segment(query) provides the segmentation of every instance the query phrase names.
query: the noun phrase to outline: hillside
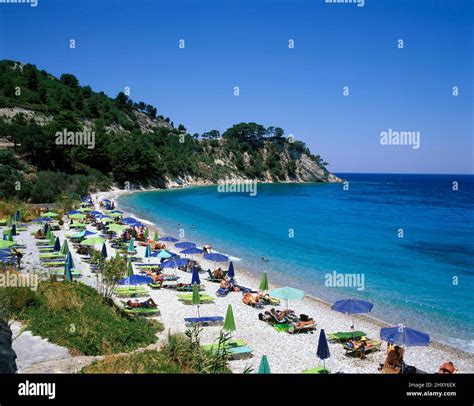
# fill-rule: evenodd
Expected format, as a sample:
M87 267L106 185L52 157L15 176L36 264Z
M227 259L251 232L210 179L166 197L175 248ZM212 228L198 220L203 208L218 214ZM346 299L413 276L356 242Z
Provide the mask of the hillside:
M341 180L328 172L322 159L310 153L304 143L286 138L283 129L276 127L264 127L255 123L239 123L221 134L215 130L202 134L188 134L184 125L175 126L171 119L159 114L157 108L143 102L134 102L122 92L112 99L102 92L95 92L88 86L82 86L73 74L64 74L57 78L33 65L3 60L0 64L0 197L16 197L34 202L45 202L60 199L74 199L94 189L106 189L114 185L136 187L158 187L165 188L189 184L210 184L226 179L251 179L263 182L336 182Z

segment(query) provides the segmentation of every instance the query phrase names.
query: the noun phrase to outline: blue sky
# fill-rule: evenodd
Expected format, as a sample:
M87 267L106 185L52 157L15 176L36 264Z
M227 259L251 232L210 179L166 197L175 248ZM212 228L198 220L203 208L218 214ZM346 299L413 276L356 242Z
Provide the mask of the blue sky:
M246 0L102 1L70 0L66 1L38 0L38 6L0 4L0 58L32 63L56 75L66 72L75 74L81 82L114 96L126 86L130 86L132 99L156 105L159 113L170 117L176 125L182 122L191 133L217 128L221 131L240 121L254 121L267 126L279 126L303 141L330 163L329 170L339 172L460 173L473 173L473 154L472 39L473 11L469 0L365 0L364 8L351 4L325 4L324 0ZM421 147L380 145L380 132L390 129L404 131L421 131ZM452 86L459 86L459 96L452 97ZM179 39L185 39L186 49L178 49ZM404 49L397 49L397 39L404 39ZM233 96L234 85L240 87L240 97ZM69 39L76 40L76 49L69 49ZM295 40L295 49L288 49L288 39ZM349 97L343 97L343 86L349 86Z

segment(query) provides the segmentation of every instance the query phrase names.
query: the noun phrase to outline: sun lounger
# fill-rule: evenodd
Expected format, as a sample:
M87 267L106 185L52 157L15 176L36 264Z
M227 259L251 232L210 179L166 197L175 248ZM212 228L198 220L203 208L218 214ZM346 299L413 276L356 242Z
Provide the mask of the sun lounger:
M220 297L224 297L228 295L230 292L230 288L220 288L216 291L216 295Z
M65 265L65 261L42 261L41 264L44 267L50 268L51 267L61 267Z
M184 293L178 295L178 299L186 304L192 304L192 293ZM215 299L215 298L206 294L202 293L200 294L201 304L212 303Z
M302 370L302 374L330 374L330 370L326 369L323 367L316 367L314 368L303 371Z
M244 340L236 339L228 342L225 349L228 354L230 359L241 359L252 355L252 349L246 345L248 344ZM203 349L210 351L218 351L219 347L215 342L214 344L203 345Z
M185 318L185 325L188 327L198 324L203 327L208 326L224 325L224 318L220 316L216 316L212 317L213 316L209 317L189 318Z
M131 307L126 303L128 302L121 301L124 306L123 310L128 313L131 314L146 316L156 316L160 314L160 310L156 307Z
M114 289L114 293L119 297L124 297L122 298L131 297L138 297L149 296L149 293L147 289L143 287L128 287L126 288L116 288Z
M327 336L329 340L334 341L345 342L351 339L359 340L363 337L367 336L368 335L364 332L360 331L356 331L352 332L343 332L329 333Z
M315 330L316 328L316 324L313 320L306 322L293 322L290 324L290 328L288 329L288 333L293 334L311 332Z
M66 257L62 254L60 253L50 252L52 253L48 253L40 254L40 259L57 258Z
M367 344L365 348L365 354L376 351L379 351L381 346L382 342L378 340L367 340ZM344 349L346 350L346 355L351 356L361 355L362 350L359 346L359 348L355 348L347 344L346 342L344 345Z
M58 269L51 269L49 270L49 274L52 276L60 277L64 277L64 270L62 267ZM83 277L82 276L82 272L80 271L73 270L71 271L73 278Z
M208 273L208 277L207 280L212 282L219 283L222 279L215 278L213 274L209 269L207 272ZM223 272L224 276L228 273L225 271Z
M162 288L162 284L160 283L150 283L146 285L148 286L152 289L160 289Z

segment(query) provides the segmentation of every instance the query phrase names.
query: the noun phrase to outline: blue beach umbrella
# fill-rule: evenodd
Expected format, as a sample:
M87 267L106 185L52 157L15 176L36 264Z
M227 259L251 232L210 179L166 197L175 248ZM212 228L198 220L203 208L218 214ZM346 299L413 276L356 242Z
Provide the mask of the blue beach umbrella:
M225 255L217 253L211 253L209 254L204 254L204 259L216 262L226 262L230 259Z
M147 276L139 275L132 275L125 278L119 280L118 283L121 285L136 285L152 283L152 278Z
M65 266L65 270L64 279L67 281L73 281L73 276L72 274L70 265L68 261L66 261Z
M180 250L180 254L189 255L200 254L204 252L203 250L195 247L191 248L185 249L181 251Z
M11 228L11 230L12 236L16 236L17 235L16 228L16 224L13 224Z
M179 267L187 265L188 261L188 259L182 258L173 258L169 260L164 262L160 265L163 268L179 268Z
M176 242L179 240L175 238L170 236L166 236L168 237L163 237L159 239L159 241L170 242Z
M351 298L349 299L341 300L334 303L331 307L331 309L342 313L349 314L357 314L368 313L373 309L373 304L369 302L361 300ZM354 330L354 324L352 316L351 318L351 327L352 333Z
M151 255L151 249L149 244L147 244L145 250L144 256L145 258L149 258Z
M59 252L61 248L61 246L60 242L59 237L56 237L54 247L54 252Z
M105 242L104 242L102 246L101 253L102 258L107 258L108 256L107 250Z
M400 325L398 326L383 328L380 331L380 338L383 340L393 344L405 346L426 346L430 343L430 338L428 334Z
M196 267L193 267L192 274L191 284L193 285L195 282L198 285L202 284L201 283L198 270Z
M232 279L235 277L235 274L233 262L231 261L229 265L228 272L227 271L227 276Z
M320 332L317 350L317 355L319 359L323 360L323 366L325 370L325 359L329 358L330 356L330 352L329 348L324 329L321 329Z
M75 267L75 265L70 251L69 251L66 258L66 263L68 263L70 268L70 269L74 269Z
M17 210L14 217L16 222L19 222L21 218L19 210Z
M196 248L196 244L191 242L180 242L175 244L175 247L182 249Z

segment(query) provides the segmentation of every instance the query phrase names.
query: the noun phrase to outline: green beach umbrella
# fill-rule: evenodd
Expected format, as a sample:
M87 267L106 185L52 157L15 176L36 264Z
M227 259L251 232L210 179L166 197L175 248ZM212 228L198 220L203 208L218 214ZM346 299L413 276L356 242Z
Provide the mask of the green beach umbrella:
M55 241L56 239L53 233L51 233L49 239L50 246L51 245L55 245Z
M199 306L201 302L200 297L200 290L198 285L195 281L193 285L192 298L192 304L197 306L198 319L200 317L199 310Z
M266 355L263 355L261 359L260 366L259 364L258 374L271 374L270 367Z
M225 318L223 330L231 332L236 330L236 327L232 307L229 303L227 310L226 316Z
M82 220L86 218L86 215L81 213L77 213L69 215L69 218L74 219Z
M98 245L102 245L106 240L104 238L96 237L93 237L86 239L81 242L81 245L92 246Z
M49 211L47 212L42 214L43 217L57 217L60 215L54 212Z
M159 236L157 231L155 231L153 240L156 242L159 240Z
M12 219L10 214L8 214L7 221L7 226L11 226L12 222Z
M51 239L51 235L52 233L50 228L49 226L46 234L46 238L49 240Z
M67 239L66 241L65 239L60 252L64 255L67 255L69 253L69 249Z
M148 239L149 235L149 230L147 226L145 229L144 235L145 239Z
M267 291L268 289L268 277L267 272L264 272L261 278L259 288L262 291Z
M127 226L122 225L118 224L112 224L108 226L108 231L111 231L115 233L120 233L127 229Z
M127 270L127 275L125 276L133 276L134 274L132 263L129 260Z
M4 231L4 235L8 236L7 237L6 241L11 242L13 242L14 241L12 231L11 229L8 229Z
M305 293L304 291L286 286L286 287L279 288L273 289L269 292L270 295L287 301L287 310L288 308L288 302L291 300L299 300L303 298Z
M15 243L14 241L0 240L0 249L6 249L11 247L16 244Z

